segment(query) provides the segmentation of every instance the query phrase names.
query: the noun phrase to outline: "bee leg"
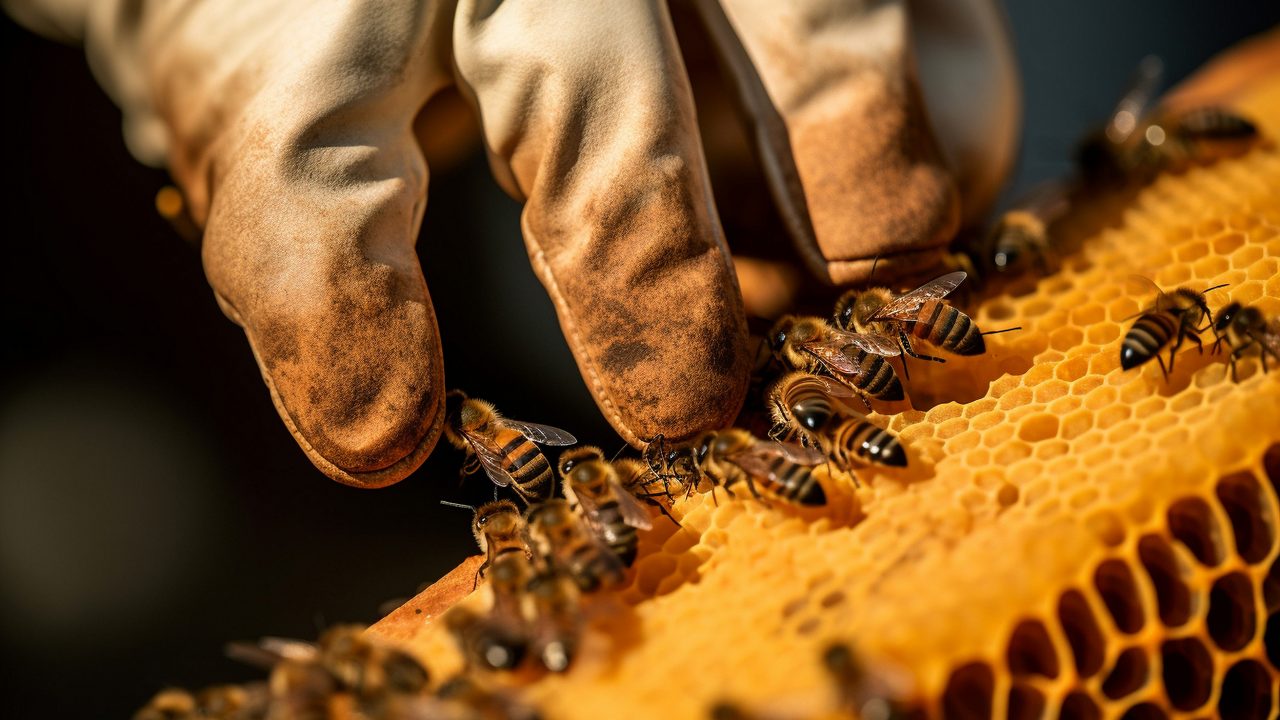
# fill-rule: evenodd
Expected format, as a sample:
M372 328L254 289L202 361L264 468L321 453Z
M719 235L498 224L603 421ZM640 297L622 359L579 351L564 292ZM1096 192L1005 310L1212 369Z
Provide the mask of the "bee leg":
M1170 359L1168 365L1168 372L1172 372L1173 370L1177 352L1184 341L1187 334L1180 330L1178 334L1177 338L1169 352ZM1167 380L1167 372L1166 374L1166 382Z
M645 498L646 502L657 507L663 515L664 515L679 528L683 529L682 524L673 516L665 505L651 498Z
M1190 338L1195 341L1199 354L1203 355L1204 350L1203 347L1203 343L1199 335L1200 330L1193 334L1189 334Z
M920 354L914 351L912 347L905 331L900 329L900 341L905 353L916 359L941 363L945 363L947 361L942 358L928 355ZM904 371L905 369L905 357L904 359Z
M873 412L873 408L866 395L860 392L856 394L864 405L868 413Z
M1155 356L1164 377L1166 384L1169 380L1169 372L1165 365L1163 360L1158 351Z

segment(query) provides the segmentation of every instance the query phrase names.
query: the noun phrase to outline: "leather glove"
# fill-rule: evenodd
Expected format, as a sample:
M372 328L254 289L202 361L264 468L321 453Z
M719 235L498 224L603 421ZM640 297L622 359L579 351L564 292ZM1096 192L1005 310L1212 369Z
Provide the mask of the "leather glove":
M586 382L608 420L633 445L660 433L675 440L733 419L745 393L750 358L742 302L712 198L689 85L665 3L655 0L258 0L154 0L5 0L14 16L50 33L84 39L94 72L124 110L126 142L139 159L168 166L204 233L202 251L207 277L224 312L244 329L281 418L314 464L334 480L366 488L390 484L412 472L435 445L443 419L444 380L437 326L415 249L429 181L414 120L435 93L456 84L479 116L494 173L507 192L525 203L521 225L531 261L550 295ZM1014 77L1001 19L988 0L922 0L917 8L937 20L920 26L939 50L918 53L923 65L946 66L932 86L955 106L933 116L944 144L938 148L916 83L906 4L844 0L692 0L742 100L769 185L801 256L817 276L838 283L863 279L877 254L908 266L951 238L964 196L971 208L990 202L1016 143ZM962 184L959 193L943 158L948 152Z

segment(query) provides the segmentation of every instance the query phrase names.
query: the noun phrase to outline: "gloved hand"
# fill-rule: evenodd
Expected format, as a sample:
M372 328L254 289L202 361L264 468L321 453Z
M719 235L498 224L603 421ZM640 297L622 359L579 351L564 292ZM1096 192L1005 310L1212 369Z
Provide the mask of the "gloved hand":
M730 421L743 401L750 359L742 302L714 206L688 82L665 3L658 0L215 0L136 3L123 0L6 0L13 15L45 30L84 39L95 73L124 109L126 141L138 157L169 166L203 232L206 275L225 314L243 327L283 421L315 465L337 481L370 488L398 481L418 466L436 443L443 418L444 381L437 325L415 250L429 176L413 125L430 97L456 83L478 113L496 177L509 193L525 202L522 225L529 256L552 299L587 384L612 425L633 445L660 432L675 439ZM988 0L919 2L930 49L918 52L935 95L951 103L932 116L961 183L959 194L932 134L914 77L907 8L902 1L806 0L693 0L742 98L766 176L800 255L816 275L837 283L861 280L878 254L905 268L951 237L960 216L960 198L977 208L992 198L1016 142L1013 64L1000 18Z

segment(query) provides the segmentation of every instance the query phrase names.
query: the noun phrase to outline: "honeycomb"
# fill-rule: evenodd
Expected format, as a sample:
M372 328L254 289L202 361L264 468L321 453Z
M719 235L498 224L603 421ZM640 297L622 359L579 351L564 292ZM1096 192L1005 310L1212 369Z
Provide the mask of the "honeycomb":
M494 683L515 685L550 718L705 718L716 702L729 701L753 717L797 718L829 713L837 697L819 656L832 641L850 642L872 665L906 672L909 696L931 717L1089 718L1274 717L1280 664L1280 562L1277 550L1280 474L1280 373L1263 375L1256 354L1241 363L1238 383L1231 382L1224 356L1184 351L1166 383L1154 362L1125 373L1119 367L1119 343L1134 314L1153 298L1125 280L1135 272L1165 287L1230 285L1208 296L1214 310L1232 299L1280 314L1280 151L1262 146L1241 157L1159 178L1143 189L1076 208L1063 224L1057 272L995 281L975 293L974 319L984 328L1023 327L992 339L986 356L914 364L900 413L878 417L909 445L910 468L860 470L861 487L819 468L830 506L813 510L701 494L675 504L681 527L661 519L643 537L630 585L619 593L594 596L583 607L589 623L579 658L564 675L493 677ZM373 632L409 643L439 679L458 671L463 663L435 617L451 599L431 589L374 626ZM1238 102L1270 138L1280 137L1280 82L1273 81ZM472 563L445 584L469 592ZM461 602L483 609L488 600L484 586Z

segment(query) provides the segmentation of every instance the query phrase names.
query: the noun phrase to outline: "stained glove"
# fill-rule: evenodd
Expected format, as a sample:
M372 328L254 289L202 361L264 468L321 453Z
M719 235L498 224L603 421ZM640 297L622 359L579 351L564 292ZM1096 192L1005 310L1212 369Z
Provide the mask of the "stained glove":
M656 0L202 0L4 0L13 16L49 34L83 40L95 74L124 110L126 142L140 160L169 166L203 232L202 255L208 279L225 314L243 327L284 424L316 466L337 481L364 487L385 486L411 473L434 447L443 421L444 378L436 322L415 249L429 178L414 120L432 96L455 84L474 107L498 182L524 205L522 228L530 259L550 296L587 385L611 424L633 445L661 433L674 440L732 420L743 400L750 358L741 298L713 201L690 89L666 4ZM742 102L766 179L801 258L817 277L839 284L865 278L876 255L906 269L949 240L962 213L990 202L1016 145L1016 84L1001 18L988 0L924 0L912 7L925 43L913 50L909 7L902 1L804 0L691 0ZM913 69L917 59L926 72L925 89L946 104L927 113Z

